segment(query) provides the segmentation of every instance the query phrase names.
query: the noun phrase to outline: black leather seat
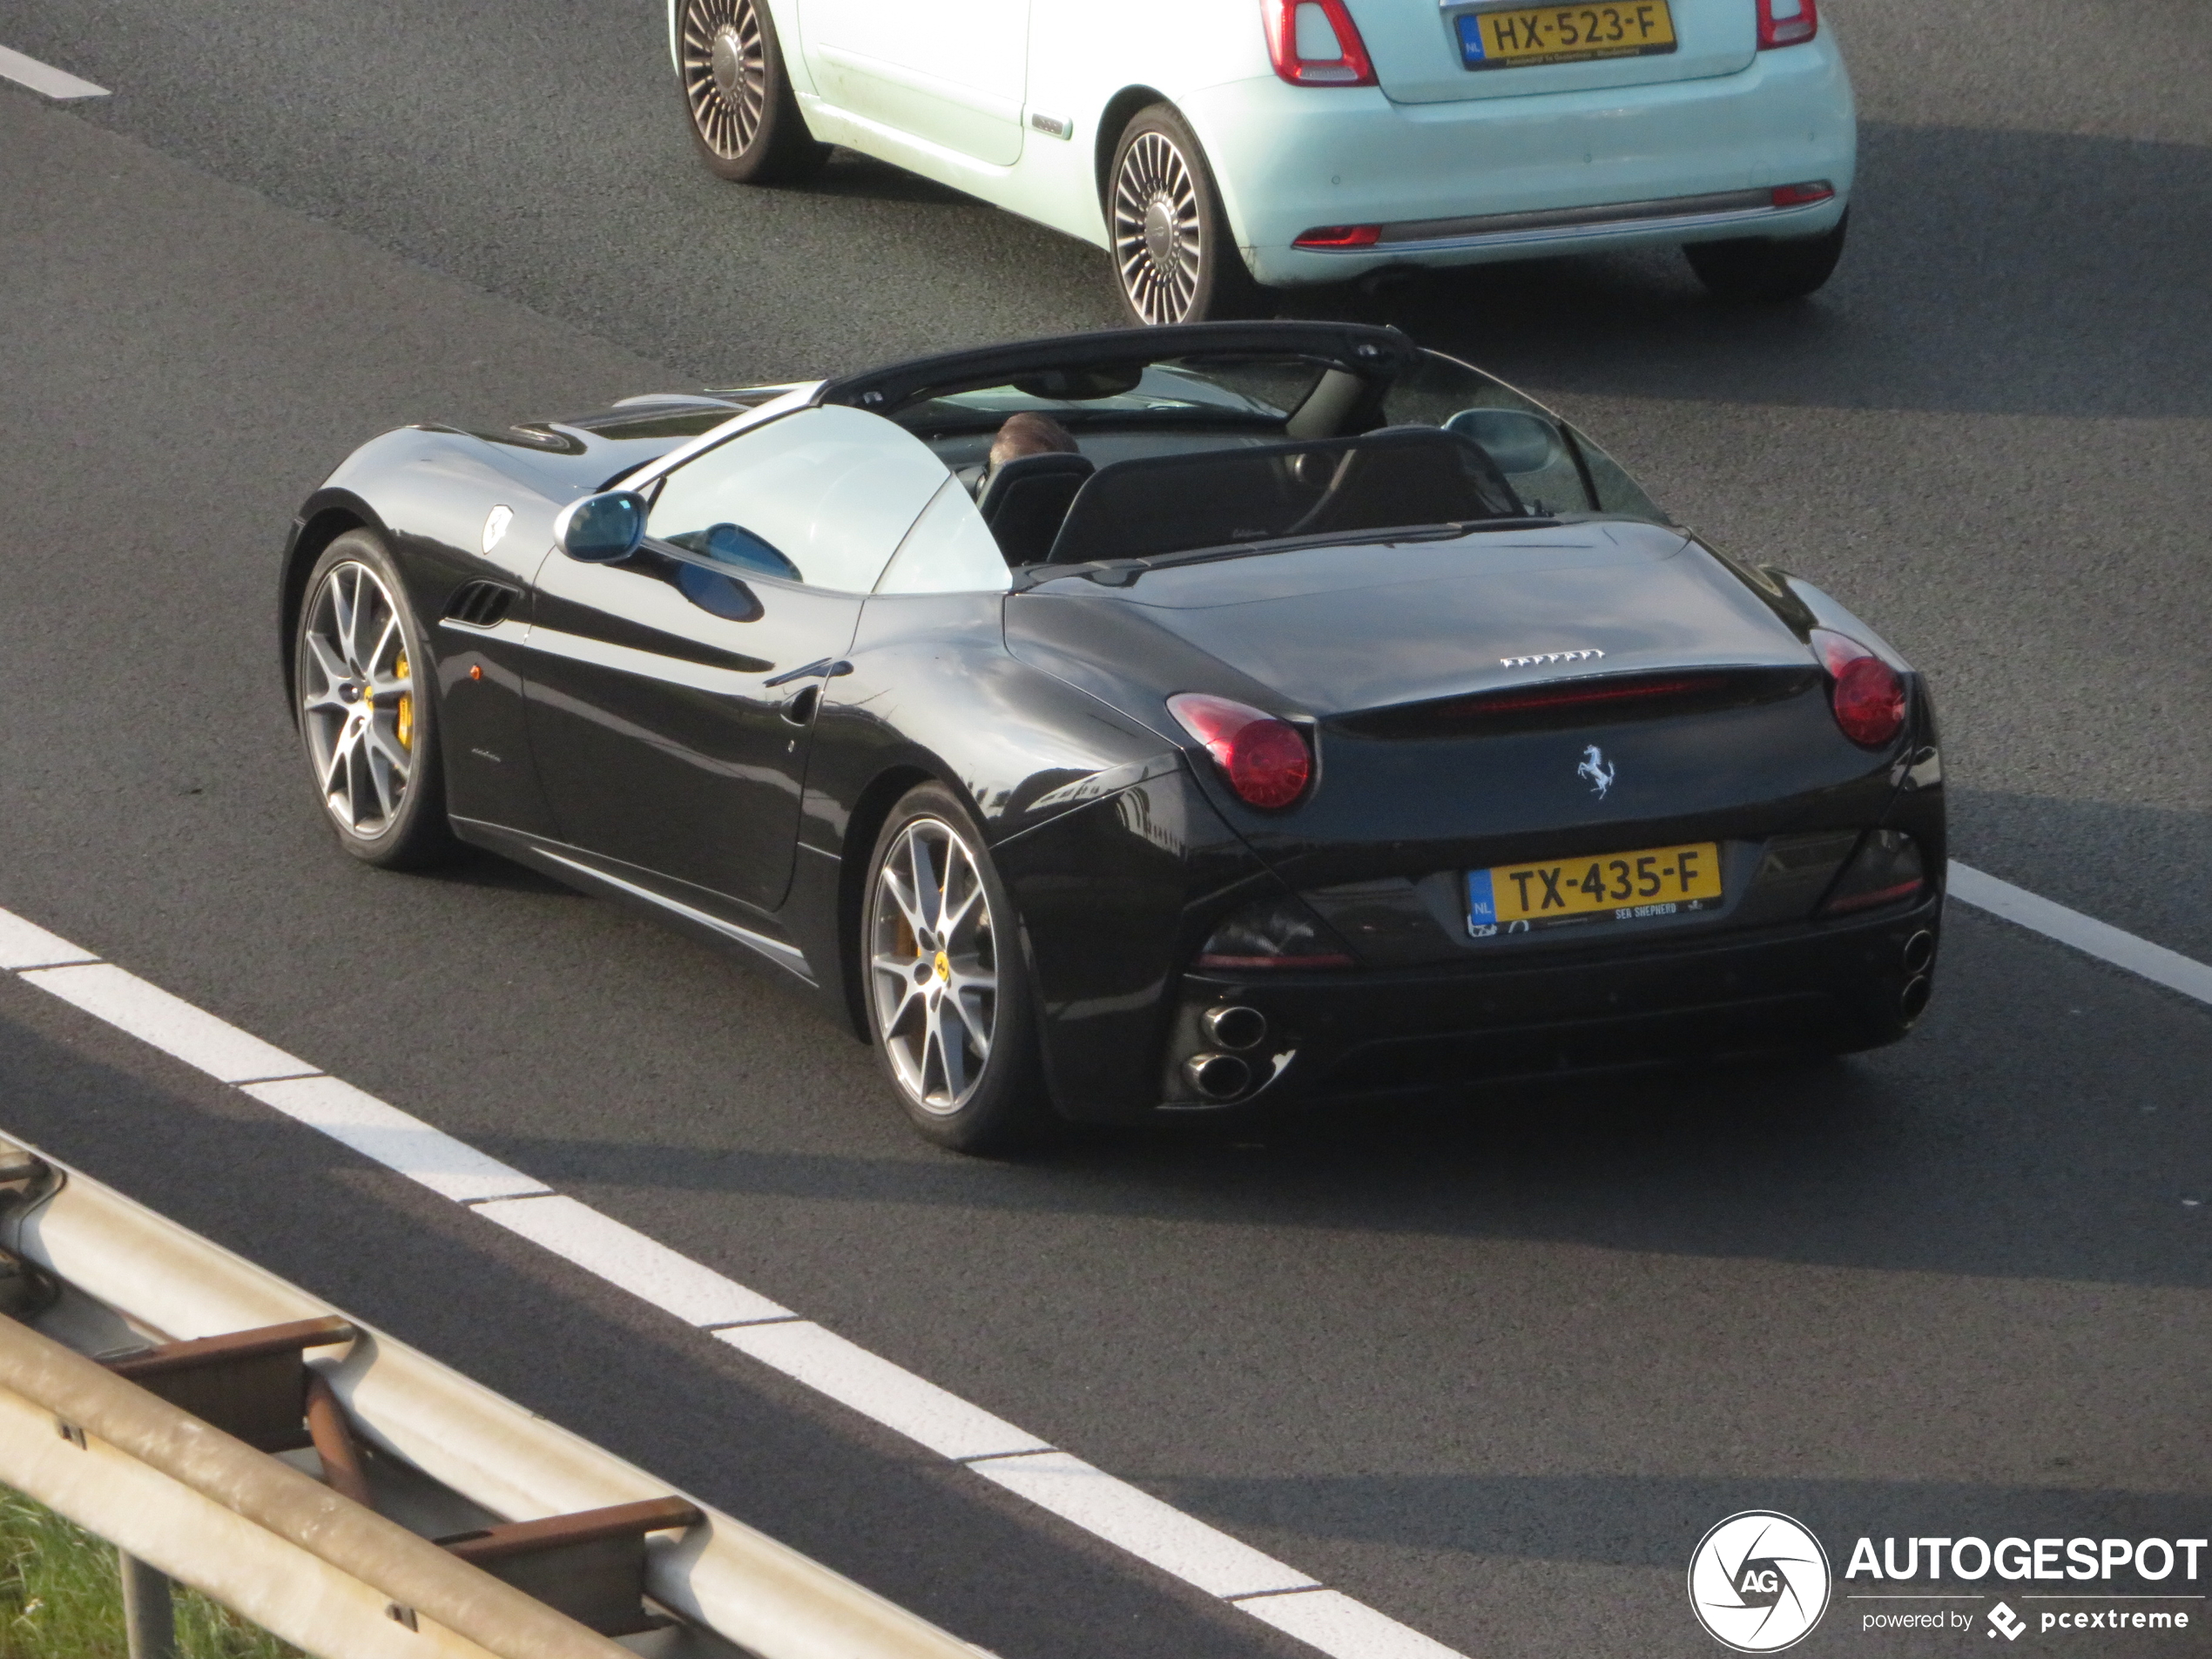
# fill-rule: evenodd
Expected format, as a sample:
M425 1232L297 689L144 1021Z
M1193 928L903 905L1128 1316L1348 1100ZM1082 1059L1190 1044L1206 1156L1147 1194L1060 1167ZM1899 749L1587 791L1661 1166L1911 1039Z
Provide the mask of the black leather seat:
M1433 428L1402 428L1347 438L1134 458L1102 468L1076 497L1049 555L1053 563L1114 560L1298 536L1337 534L1517 516L1525 509L1488 455L1471 440Z
M1042 561L1056 537L1071 502L1095 470L1093 462L1078 453L1049 453L1017 457L1002 462L988 475L977 507L1010 567Z

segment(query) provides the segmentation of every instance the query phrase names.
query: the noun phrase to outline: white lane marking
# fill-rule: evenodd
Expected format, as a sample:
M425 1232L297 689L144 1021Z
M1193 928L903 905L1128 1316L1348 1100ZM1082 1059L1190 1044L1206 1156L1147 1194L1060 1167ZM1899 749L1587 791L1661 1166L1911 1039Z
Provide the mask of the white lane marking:
M475 1149L336 1077L316 1076L245 1085L243 1092L449 1199L466 1203L551 1193L550 1186L492 1158Z
M1069 1454L1050 1450L1029 1456L1006 1458L971 1465L975 1473L1128 1552L1217 1597L1265 1596L1267 1592L1319 1588L1317 1580Z
M50 966L94 962L99 960L96 955L10 913L0 911L0 968L17 970Z
M738 1321L792 1318L791 1311L570 1197L551 1195L495 1200L473 1205L474 1211L693 1325L718 1325Z
M280 1079L247 1082L243 1092L577 1265L585 1271L709 1332L732 1347L1184 1581L1252 1612L1278 1602L1326 1593L1331 1619L1307 1618L1333 1659L1455 1659L1460 1656L1205 1523L1105 1473L613 1219L527 1177L381 1100L314 1069L1 908L0 951L36 960L55 952L78 966L29 968L20 977L205 1070L249 1053L276 1056L290 1068ZM531 1184L527 1195L487 1196L509 1178ZM1264 1615L1280 1629L1288 1615Z
M27 970L20 977L222 1082L237 1083L313 1074L317 1069L121 968L104 963Z
M2212 968L1954 860L1948 867L1948 895L2208 1004L2212 1004Z
M109 90L0 45L0 77L14 81L51 99L66 100L109 96Z
M1047 1443L921 1377L810 1321L747 1325L715 1332L717 1339L948 1459L965 1460L1050 1449Z
M1288 1595L1260 1597L1236 1603L1245 1612L1337 1659L1460 1659L1454 1650L1366 1605L1332 1590L1320 1588Z

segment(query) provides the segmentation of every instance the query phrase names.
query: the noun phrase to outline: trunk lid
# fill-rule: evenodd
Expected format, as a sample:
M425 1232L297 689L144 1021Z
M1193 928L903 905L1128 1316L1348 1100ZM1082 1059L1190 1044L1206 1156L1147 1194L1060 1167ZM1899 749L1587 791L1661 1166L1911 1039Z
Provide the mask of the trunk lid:
M1312 549L1150 570L1123 590L1071 576L1011 597L1008 642L1017 656L1085 687L1190 749L1163 706L1168 694L1202 690L1315 721L1318 779L1305 801L1280 814L1248 810L1197 760L1206 787L1258 851L1300 884L1477 867L1497 860L1858 823L1887 791L1886 759L1857 748L1837 729L1811 649L1747 583L1694 542L1656 526L1605 521L1423 543ZM1541 710L1527 718L1428 718L1462 698L1585 688L1595 678L1629 683L1683 670L1695 681L1722 670L1749 693Z
M1635 51L1636 35L1671 12L1674 49L1564 63L1510 62L1495 50L1500 27L1516 38L1529 12L1558 9L1522 3L1438 4L1436 0L1346 0L1386 97L1401 103L1432 103L1603 89L1687 80L1738 72L1750 65L1757 49L1754 0L1596 0L1571 7L1563 29L1577 33L1595 27L1609 51ZM1462 44L1462 30L1476 31L1485 45L1484 60L1501 66L1470 69ZM1554 24L1542 37L1550 45L1562 28Z

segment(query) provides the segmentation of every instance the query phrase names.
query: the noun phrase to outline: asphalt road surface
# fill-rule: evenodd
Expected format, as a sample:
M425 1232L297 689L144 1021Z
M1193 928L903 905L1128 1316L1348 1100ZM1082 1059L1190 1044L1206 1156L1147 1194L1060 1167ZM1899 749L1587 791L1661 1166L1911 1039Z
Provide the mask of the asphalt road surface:
M270 612L274 556L291 509L352 444L408 419L505 422L651 389L825 373L933 348L1113 321L1103 254L853 157L805 191L721 186L690 159L655 6L637 0L294 1L5 0L0 43L115 90L64 107L0 84L0 901L1474 1656L1701 1654L1682 1588L1691 1545L1732 1510L1781 1508L1835 1541L1883 1534L2206 1536L2212 1529L2211 1010L1973 912L1954 909L1934 1008L1906 1044L1837 1066L1533 1088L1236 1133L1091 1135L1024 1162L962 1161L913 1140L860 1049L761 974L491 860L435 878L384 876L339 855L319 822L280 698ZM1864 162L1846 261L1814 302L1750 314L1710 305L1673 258L1573 260L1298 297L1293 311L1389 320L1521 382L1590 428L1689 523L1827 586L1930 672L1944 717L1959 858L2200 960L2212 960L2212 667L2204 644L2212 474L2212 24L2195 0L1828 0L1862 96ZM1011 1659L1308 1652L12 979L0 978L0 1130L24 1136ZM1973 1642L1866 1635L1848 1603L1805 1651L1949 1652ZM2190 1635L2022 1639L2006 1651L2184 1652Z

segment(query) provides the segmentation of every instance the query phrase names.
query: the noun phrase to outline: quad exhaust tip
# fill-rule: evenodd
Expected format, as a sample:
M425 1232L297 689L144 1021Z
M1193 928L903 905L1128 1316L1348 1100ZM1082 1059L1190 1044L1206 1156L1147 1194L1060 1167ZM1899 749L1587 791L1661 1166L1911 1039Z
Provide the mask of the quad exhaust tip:
M1211 1008L1202 1015L1202 1023L1208 1035L1223 1049L1244 1052L1258 1046L1267 1035L1267 1021L1258 1010L1243 1005Z
M1898 1010L1906 1021L1916 1020L1927 1006L1932 992L1932 981L1924 974L1909 981L1900 994Z
M1922 929L1913 934L1906 941L1902 950L1902 962L1908 974L1918 974L1925 973L1932 961L1936 948L1935 935L1931 930Z
M1191 1056L1185 1063L1186 1075L1198 1093L1211 1101L1225 1102L1235 1098L1247 1090L1252 1075L1246 1061L1232 1054L1206 1053Z

